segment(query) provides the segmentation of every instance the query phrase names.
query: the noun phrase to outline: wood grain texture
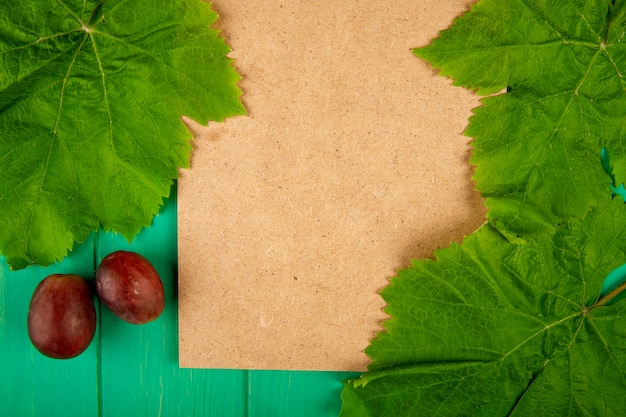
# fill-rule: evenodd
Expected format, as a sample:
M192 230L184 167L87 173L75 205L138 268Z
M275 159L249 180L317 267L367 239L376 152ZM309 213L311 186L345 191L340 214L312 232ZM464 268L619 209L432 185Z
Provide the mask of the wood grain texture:
M34 266L16 272L10 271L3 258L0 273L0 416L82 416L89 417L98 415L98 354L99 338L98 331L89 347L78 357L67 360L57 360L43 356L31 345L27 330L27 318L30 300L33 292L40 281L48 275L55 273L74 273L88 279L93 275L93 236L84 243L76 247L73 253L61 263L45 268Z

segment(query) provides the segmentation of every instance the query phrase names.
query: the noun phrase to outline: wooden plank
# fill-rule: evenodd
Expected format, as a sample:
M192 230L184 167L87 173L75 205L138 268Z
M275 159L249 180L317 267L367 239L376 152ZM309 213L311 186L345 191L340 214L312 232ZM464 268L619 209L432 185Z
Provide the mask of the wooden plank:
M0 273L0 414L1 416L98 416L98 387L97 378L98 332L88 349L76 358L61 360L48 358L39 353L30 342L27 331L27 317L30 299L35 288L44 277L53 273L73 273L88 279L93 278L93 236L84 243L76 246L72 254L62 262L46 268L32 266L20 271L10 271L3 257Z
M356 377L359 373L333 372L268 371L250 371L248 377L248 404L247 417L336 417L339 413L341 406L341 393L343 380Z
M155 219L151 227L143 230L130 245L120 236L109 233L99 233L96 254L98 260L116 250L130 250L141 254L151 261L159 273L164 284L166 296L166 306L162 316L153 322L143 325L134 325L121 321L103 306L101 323L102 415L107 416L217 416L242 416L244 411L243 380L244 371L229 371L182 369L178 366L177 275L176 202L174 194L165 204L160 214Z

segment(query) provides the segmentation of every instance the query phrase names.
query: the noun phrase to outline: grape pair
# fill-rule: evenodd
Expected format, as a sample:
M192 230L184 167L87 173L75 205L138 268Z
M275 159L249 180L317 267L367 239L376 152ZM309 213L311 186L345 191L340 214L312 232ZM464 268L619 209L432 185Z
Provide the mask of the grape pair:
M93 297L87 281L74 274L55 274L47 277L39 283L32 296L28 316L28 332L32 343L41 353L49 357L63 359L75 357L84 351L89 345L94 336L96 328L96 314ZM137 253L125 251L117 251L106 256L101 262L96 272L95 283L96 291L103 304L107 307L118 317L130 323L137 324L147 323L159 317L164 308L164 291L162 282L157 272L149 261Z

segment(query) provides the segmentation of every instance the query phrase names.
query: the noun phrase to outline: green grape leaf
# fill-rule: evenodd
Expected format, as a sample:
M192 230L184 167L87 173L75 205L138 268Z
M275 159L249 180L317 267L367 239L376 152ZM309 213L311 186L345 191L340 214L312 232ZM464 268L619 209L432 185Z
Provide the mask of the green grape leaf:
M600 297L604 278L626 260L626 211L620 199L611 200L607 197L581 219L559 226L555 232L524 244L513 244L488 222L461 243L437 251L435 260L415 261L411 268L402 271L382 293L391 317L385 324L386 331L380 333L366 350L373 363L359 378L345 382L341 417L452 416L622 416L626 407L626 301L609 302L624 291L625 284Z
M63 0L41 1L3 0L0 4L0 203L0 251L15 270L33 264L46 265L64 257L76 241L81 241L100 227L120 233L130 240L144 227L148 226L168 194L179 169L189 165L191 135L180 118L185 116L202 123L245 113L237 84L239 77L226 56L230 50L212 25L217 17L208 4L198 0Z
M626 176L626 150L622 143L626 135L626 43L626 2L611 0L574 0L563 2L544 0L481 0L428 45L414 50L415 54L428 61L444 75L453 79L455 85L477 90L478 94L487 95L475 112L465 133L472 138L474 174L477 188L486 199L489 220L512 241L522 241L541 234L552 233L558 224L584 215L604 193L609 179L597 160L602 148L607 148L619 168L615 173L620 179Z

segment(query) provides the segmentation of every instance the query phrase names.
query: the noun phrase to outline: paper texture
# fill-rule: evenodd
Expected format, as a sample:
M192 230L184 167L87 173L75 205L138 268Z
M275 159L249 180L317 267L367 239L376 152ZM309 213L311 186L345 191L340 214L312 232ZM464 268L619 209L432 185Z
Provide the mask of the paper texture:
M413 55L410 48L425 45L470 6L468 1L412 1L346 0L331 3L299 0L220 0L212 3L220 18L217 26L233 51L234 65L243 78L240 85L249 115L192 129L196 132L191 168L182 172L178 185L179 235L179 312L180 366L199 368L279 369L362 371L370 361L363 351L387 318L379 291L414 258L431 257L433 250L459 241L485 221L483 203L471 180L469 138L462 136L472 109L480 104L475 95L436 75L430 66Z

